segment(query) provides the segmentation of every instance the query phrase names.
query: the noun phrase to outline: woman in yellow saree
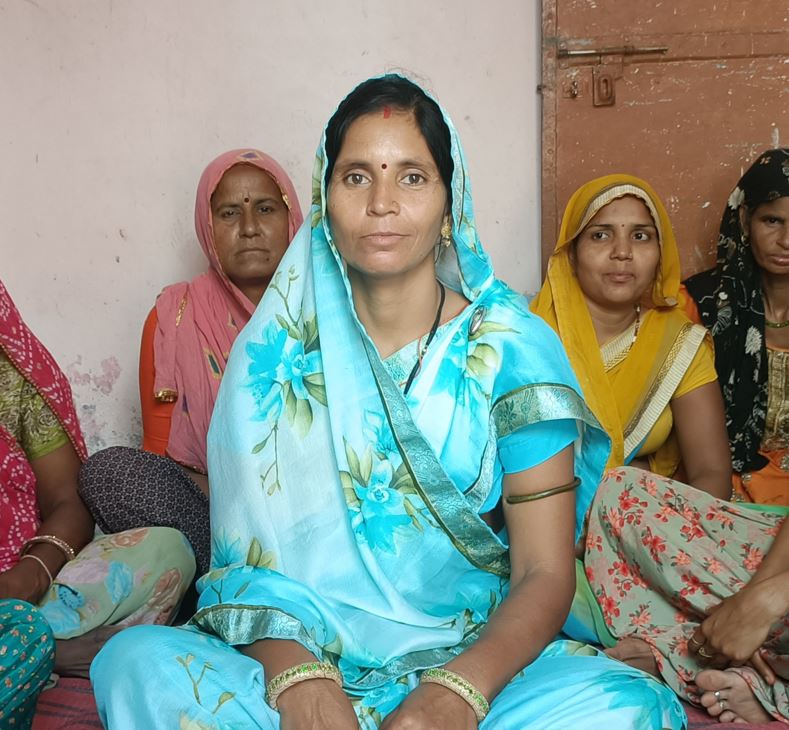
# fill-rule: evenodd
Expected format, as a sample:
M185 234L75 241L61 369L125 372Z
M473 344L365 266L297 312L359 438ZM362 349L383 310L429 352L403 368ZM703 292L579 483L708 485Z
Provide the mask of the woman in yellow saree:
M636 177L613 175L591 181L577 191L567 205L556 250L550 260L546 282L531 307L558 332L589 405L614 443L608 470L597 491L588 515L582 563L577 561L577 590L564 631L574 638L604 644L609 655L661 677L677 694L724 722L789 720L789 638L785 618L789 610L789 528L783 529L785 510L755 511L729 501L731 472L728 441L709 337L676 308L680 264L667 212L652 189ZM672 479L679 472L692 487Z
M617 174L594 179L575 191L566 208L556 248L550 260L546 280L530 307L559 333L588 404L613 441L608 467L633 464L667 477L678 476L681 463L683 480L717 497L728 498L731 487L727 437L710 339L703 328L693 324L677 306L680 277L678 250L668 215L658 196L646 182L630 175Z

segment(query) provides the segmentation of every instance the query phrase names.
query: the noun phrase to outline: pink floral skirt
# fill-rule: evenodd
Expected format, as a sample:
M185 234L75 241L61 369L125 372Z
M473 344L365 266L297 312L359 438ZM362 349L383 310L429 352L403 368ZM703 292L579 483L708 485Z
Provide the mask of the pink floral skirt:
M770 548L788 510L776 507L761 510L719 500L687 485L634 468L624 467L610 470L601 483L590 511L584 562L586 575L608 628L615 638L636 637L650 644L663 679L683 698L693 702L686 688L704 668L688 650L688 639L712 608L747 584ZM779 719L789 721L789 633L788 616L774 625L765 644L768 661L780 679L771 688L749 666L734 668L749 684L767 712Z

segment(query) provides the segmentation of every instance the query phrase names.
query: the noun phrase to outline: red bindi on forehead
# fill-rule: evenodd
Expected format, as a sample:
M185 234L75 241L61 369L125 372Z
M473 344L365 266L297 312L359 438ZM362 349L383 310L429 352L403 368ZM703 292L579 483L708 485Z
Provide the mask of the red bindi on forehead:
M388 166L387 163L382 163L381 168L384 170L386 170Z
M384 106L383 109L383 117L384 119L388 119L391 115L391 108L388 106Z

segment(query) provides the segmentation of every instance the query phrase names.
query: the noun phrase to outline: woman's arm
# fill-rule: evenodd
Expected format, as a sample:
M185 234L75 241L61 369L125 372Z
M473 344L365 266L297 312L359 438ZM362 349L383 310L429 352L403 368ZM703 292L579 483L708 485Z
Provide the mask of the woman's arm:
M696 302L688 291L683 283L680 287L678 294L678 308L685 313L690 320L695 324L703 325L699 311Z
M77 477L81 463L70 442L30 462L36 477L38 505L42 520L38 535L53 535L67 542L77 553L92 539L94 523L88 511L77 492ZM11 597L38 603L49 588L49 580L43 568L36 560L24 559L0 576L0 597ZM27 552L43 561L53 577L67 561L60 548L44 543L36 543Z
M143 431L143 449L164 456L169 438L172 413L175 403L166 403L157 401L154 396L155 369L154 362L154 339L158 321L156 309L154 306L145 321L141 338L139 368L139 381Z
M535 659L559 631L565 620L571 604L575 584L574 543L574 494L570 491L531 502L512 505L506 504L506 497L534 493L571 482L573 478L573 446L568 446L548 460L525 471L504 475L504 514L510 542L511 577L509 594L492 616L477 641L460 655L446 664L445 668L460 675L472 684L491 702L516 674ZM382 725L382 730L398 730L415 727L444 728L454 730L478 727L476 718L468 703L451 691L435 684L421 684Z
M170 403L157 401L154 395L155 372L154 357L154 339L158 321L156 308L154 307L147 317L143 328L140 351L139 372L140 401L141 405L143 432L143 450L165 456L170 434L171 422L175 402ZM207 475L199 473L183 465L178 464L207 497L209 492Z
M731 473L731 459L725 420L724 406L718 382L714 381L702 385L671 401L671 408L682 460L688 484L723 500L730 499L732 490Z
M491 701L517 673L535 659L560 630L569 611L575 587L574 538L575 513L573 492L566 492L532 502L509 505L505 497L533 493L571 482L573 478L573 446L568 446L552 458L526 471L504 475L504 515L510 542L511 577L509 594L492 616L476 642L445 667L460 674L473 684Z
M327 730L356 730L358 726L355 713L349 699L336 683L328 679L311 679L293 685L282 693L277 701L281 730L300 730L304 728L321 728ZM300 664L317 661L316 657L295 640L264 639L238 648L243 653L264 665L266 683L282 672Z

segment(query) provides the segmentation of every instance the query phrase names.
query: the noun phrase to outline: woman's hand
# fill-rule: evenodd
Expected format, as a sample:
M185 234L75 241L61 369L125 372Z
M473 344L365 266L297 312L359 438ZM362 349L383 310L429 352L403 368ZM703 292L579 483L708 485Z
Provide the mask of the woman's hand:
M280 730L301 730L305 728L319 728L329 730L358 730L358 723L355 712L348 696L332 679L315 678L295 683L282 691L277 700L277 709L280 714ZM242 653L263 665L267 681L271 681L283 672L302 664L317 662L317 657L296 641L283 639L262 639L238 648Z
M469 704L454 692L440 685L430 683L420 685L410 693L397 709L388 715L381 726L380 730L477 730L478 724L475 713Z
M311 679L292 685L278 697L277 706L280 713L280 730L302 730L306 728L321 728L321 730L359 730L358 721L352 705L347 695L331 679Z
M689 650L699 656L702 662L708 662L712 666L738 666L750 662L768 683L772 684L775 680L774 674L762 657L759 651L764 643L772 626L785 615L787 608L785 580L768 579L760 582L752 582L740 591L721 602L695 631L688 642Z
M37 604L45 594L49 586L49 580L43 568L36 561L26 558L10 569L0 574L0 599L10 598L27 601L32 604Z

